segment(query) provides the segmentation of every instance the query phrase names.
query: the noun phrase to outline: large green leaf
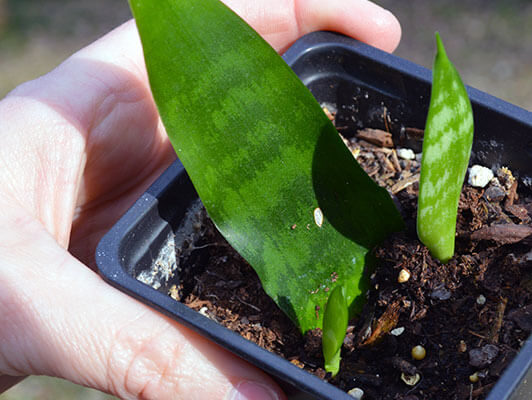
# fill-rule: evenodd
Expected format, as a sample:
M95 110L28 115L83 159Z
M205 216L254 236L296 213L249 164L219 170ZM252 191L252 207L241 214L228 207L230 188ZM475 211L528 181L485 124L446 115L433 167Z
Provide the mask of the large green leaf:
M376 185L360 168L311 94L270 46L242 20L217 0L130 0L142 41L152 91L169 136L211 218L230 243L256 270L266 291L299 326L302 331L321 326L324 306L330 290L340 283L346 287L347 300L352 313L361 305L364 289L363 270L369 250L391 231L402 228L402 221L387 192Z

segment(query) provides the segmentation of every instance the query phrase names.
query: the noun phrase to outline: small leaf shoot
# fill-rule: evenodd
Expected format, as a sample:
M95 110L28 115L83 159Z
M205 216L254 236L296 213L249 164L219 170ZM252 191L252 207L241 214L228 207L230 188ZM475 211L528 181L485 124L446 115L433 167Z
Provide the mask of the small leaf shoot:
M341 356L340 358L341 349L346 332L348 321L348 307L344 287L341 285L335 287L329 297L326 305L323 320L323 326L322 347L325 363L325 370L335 376L339 371Z
M474 131L472 108L464 85L457 71L448 58L440 36L436 32L437 52L434 62L432 90L423 143L417 221L418 238L427 246L433 256L443 262L447 262L454 254L456 223L458 204L470 156Z

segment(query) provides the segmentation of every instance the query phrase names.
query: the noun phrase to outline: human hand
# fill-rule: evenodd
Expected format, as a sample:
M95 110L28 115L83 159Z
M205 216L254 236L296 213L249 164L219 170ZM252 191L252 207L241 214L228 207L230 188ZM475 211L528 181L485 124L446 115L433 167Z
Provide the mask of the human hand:
M268 376L231 354L106 284L93 270L95 246L104 233L175 157L159 118L150 93L139 39L134 23L130 21L68 59L51 73L17 88L0 103L0 393L25 375L38 374L57 376L125 398L248 399L284 398L282 392ZM226 0L227 4L242 16L278 50L283 51L300 36L314 30L336 30L390 51L394 49L400 38L400 26L391 14L365 0L256 0Z

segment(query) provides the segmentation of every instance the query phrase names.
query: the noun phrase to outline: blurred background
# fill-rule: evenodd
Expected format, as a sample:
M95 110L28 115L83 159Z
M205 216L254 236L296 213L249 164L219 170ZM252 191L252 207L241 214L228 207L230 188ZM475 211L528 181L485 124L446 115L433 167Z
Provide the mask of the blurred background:
M528 0L452 0L442 1L412 0L376 0L377 3L391 10L400 19L403 30L403 39L395 54L427 67L431 66L434 53L434 32L439 31L446 46L448 54L462 75L465 83L532 111L532 2ZM0 0L0 98L20 83L45 73L57 65L69 55L131 17L126 0ZM0 396L1 400L41 399L45 400L78 399L111 399L112 397L56 379L43 377L31 377Z
M532 2L528 0L457 0L437 1L415 0L376 0L377 3L393 11L401 22L403 30L403 40L395 54L430 68L434 52L434 33L437 29L441 33L449 55L463 76L466 83L528 109L532 110L532 59ZM0 0L0 98L18 84L48 71L74 51L84 46L130 17L127 0Z

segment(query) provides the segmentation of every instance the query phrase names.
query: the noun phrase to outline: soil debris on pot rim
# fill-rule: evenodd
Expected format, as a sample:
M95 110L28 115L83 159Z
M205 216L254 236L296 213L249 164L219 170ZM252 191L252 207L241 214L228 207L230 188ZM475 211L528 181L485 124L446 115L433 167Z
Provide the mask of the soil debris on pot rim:
M315 329L302 336L294 325L265 293L255 272L222 238L204 212L200 240L189 244L193 250L186 263L181 262L180 282L168 289L171 296L248 339L346 391L356 388L364 390L364 399L483 399L530 334L532 327L532 225L532 202L529 193L519 193L517 181L507 169L501 169L486 188L475 188L465 185L460 199L455 257L444 265L432 258L428 251L417 239L415 225L420 157L398 157L396 149L389 147L389 134L366 129L362 134L344 140L357 160L374 180L395 196L407 224L406 231L394 235L375 251L380 262L372 276L372 286L363 313L350 323L342 352L342 362L339 374L333 379L322 369L321 332ZM419 344L427 351L422 360L412 359L412 349ZM417 374L420 378L410 387L404 380ZM398 279L403 270L410 274L407 280Z

